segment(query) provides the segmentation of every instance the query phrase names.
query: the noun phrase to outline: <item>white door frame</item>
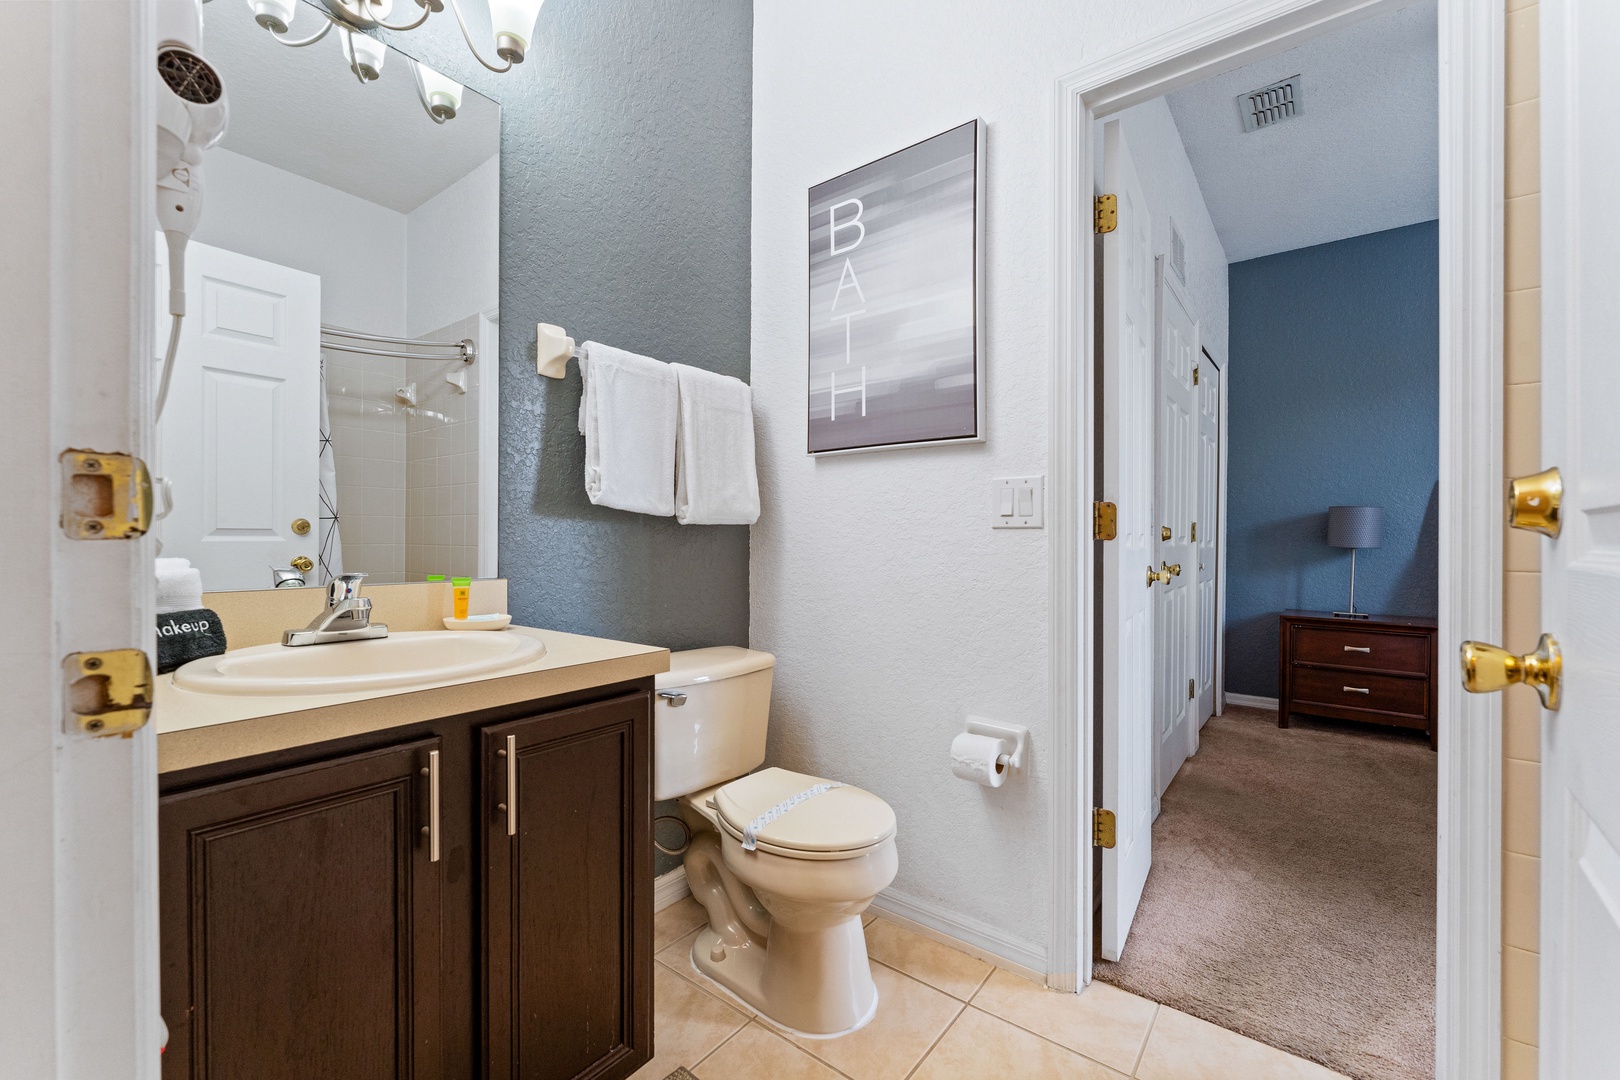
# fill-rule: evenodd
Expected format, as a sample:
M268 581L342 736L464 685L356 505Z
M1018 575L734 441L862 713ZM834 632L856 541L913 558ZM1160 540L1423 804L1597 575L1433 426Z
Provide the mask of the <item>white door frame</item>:
M1060 78L1057 97L1051 444L1051 687L1053 746L1052 900L1047 971L1050 986L1073 991L1089 981L1092 951L1091 806L1094 672L1094 542L1086 536L1094 472L1094 270L1092 250L1093 122L1107 115L1407 4L1410 0L1241 0L1230 7ZM1503 48L1504 6L1475 0L1439 0L1440 390L1439 654L1449 658L1464 638L1501 639ZM1500 695L1466 696L1448 661L1439 674L1438 968L1437 1075L1442 1080L1492 1080L1500 1073Z
M15 560L0 648L7 684L1 711L0 856L0 1037L6 1074L41 1078L155 1079L159 1074L156 736L150 725L130 738L95 739L67 731L61 661L69 653L154 646L152 541L70 541L56 525L61 506L58 455L69 447L148 455L152 438L155 30L151 3L107 4L0 4L0 55L23 98L8 121L10 160L0 168L0 218L7 258L0 262L0 316L13 346L3 364L19 404L0 431L0 455L12 473L7 513L0 517L0 548Z
M1217 436L1219 444L1217 468L1217 546L1215 634L1214 677L1214 716L1223 715L1225 691L1224 669L1225 653L1223 628L1225 624L1227 598L1226 592L1228 496L1228 448L1229 436L1228 419L1229 381L1227 360L1210 351L1207 344L1201 342L1202 353L1221 375L1217 427ZM1210 719L1204 717L1201 724Z

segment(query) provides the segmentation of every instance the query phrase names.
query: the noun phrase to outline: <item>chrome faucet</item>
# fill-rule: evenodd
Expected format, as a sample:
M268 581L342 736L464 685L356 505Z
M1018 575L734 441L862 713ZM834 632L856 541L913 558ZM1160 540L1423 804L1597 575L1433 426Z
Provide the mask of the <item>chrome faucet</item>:
M326 609L301 630L286 630L283 636L283 646L302 646L386 637L388 633L387 625L370 623L371 599L360 596L360 583L367 575L363 573L351 573L334 578L329 584Z

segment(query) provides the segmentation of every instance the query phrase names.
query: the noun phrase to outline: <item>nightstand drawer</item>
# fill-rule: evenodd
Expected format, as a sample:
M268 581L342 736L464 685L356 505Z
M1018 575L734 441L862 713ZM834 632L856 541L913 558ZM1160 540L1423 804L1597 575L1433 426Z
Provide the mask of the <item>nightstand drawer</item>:
M1293 673L1291 706L1295 711L1308 712L1313 704L1422 718L1427 716L1429 689L1428 680L1350 671L1335 671L1296 666Z
M1428 675L1430 662L1430 638L1426 635L1404 634L1334 627L1296 626L1291 629L1294 636L1292 655L1294 663L1320 664Z

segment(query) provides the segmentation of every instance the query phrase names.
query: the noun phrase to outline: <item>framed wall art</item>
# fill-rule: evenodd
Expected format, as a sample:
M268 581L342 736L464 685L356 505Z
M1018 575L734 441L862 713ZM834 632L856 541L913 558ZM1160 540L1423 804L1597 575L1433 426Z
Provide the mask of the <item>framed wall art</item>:
M812 187L809 193L808 453L818 455L984 440L983 251L984 123L975 119Z

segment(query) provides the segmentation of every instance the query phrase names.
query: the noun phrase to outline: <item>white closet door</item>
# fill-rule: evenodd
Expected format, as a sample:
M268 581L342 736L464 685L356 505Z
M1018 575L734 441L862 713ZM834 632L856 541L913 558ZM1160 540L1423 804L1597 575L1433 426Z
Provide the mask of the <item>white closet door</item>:
M162 523L163 554L191 559L208 591L266 588L271 584L271 566L287 566L296 555L316 558L320 512L318 493L320 371L320 277L193 241L186 252L187 315L184 319L169 399L159 427L161 461L157 471L172 483L175 510ZM158 354L167 346L168 318L160 322ZM306 534L294 531L298 520L310 524Z
M1193 747L1196 751L1197 730L1215 712L1217 637L1220 631L1218 623L1218 574L1220 439L1221 396L1224 391L1224 374L1204 352L1198 363L1199 377L1196 392L1198 434L1196 471L1198 491L1197 532L1195 543L1197 604L1195 699L1193 717Z
M1103 171L1106 192L1117 195L1118 225L1103 238L1103 499L1118 505L1118 539L1104 544L1102 689L1101 805L1116 815L1116 845L1102 851L1101 950L1104 959L1119 959L1151 865L1151 828L1153 812L1153 602L1145 574L1156 550L1153 530L1154 278L1150 222L1143 194L1118 121L1105 123Z
M1199 326L1181 289L1160 260L1158 267L1158 328L1155 370L1155 517L1156 565L1171 567L1171 581L1154 586L1155 662L1155 805L1187 757L1196 749L1196 623L1198 599L1197 549L1192 536L1198 505L1197 463L1200 432L1194 373L1200 358Z
M1547 0L1541 6L1542 44L1542 465L1560 467L1564 487L1561 536L1542 542L1542 629L1558 638L1563 652L1562 708L1542 715L1540 1068L1542 1077L1620 1078L1620 827L1620 469L1620 426L1614 417L1620 386L1615 295L1620 291L1620 204L1612 197L1620 162L1620 68L1613 56L1620 39L1620 5L1610 0ZM1508 647L1527 648L1531 642L1509 640Z

